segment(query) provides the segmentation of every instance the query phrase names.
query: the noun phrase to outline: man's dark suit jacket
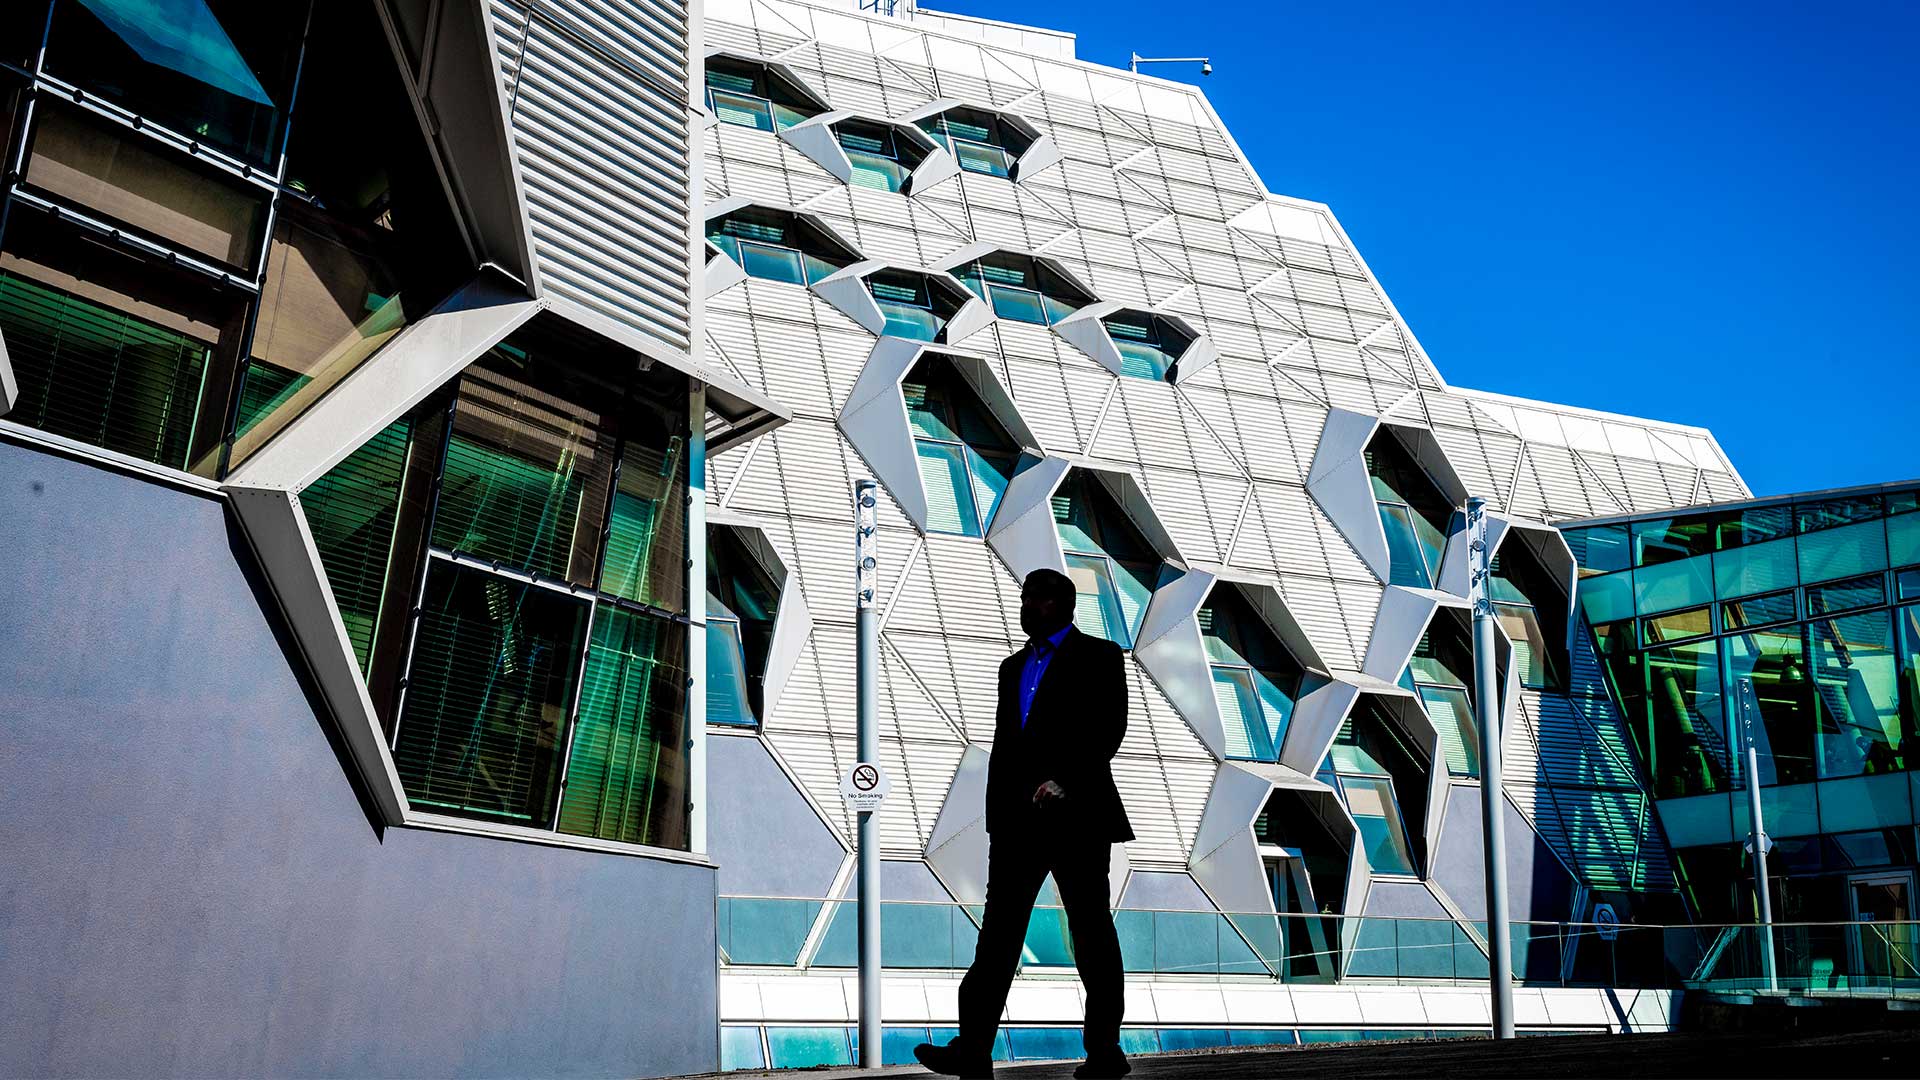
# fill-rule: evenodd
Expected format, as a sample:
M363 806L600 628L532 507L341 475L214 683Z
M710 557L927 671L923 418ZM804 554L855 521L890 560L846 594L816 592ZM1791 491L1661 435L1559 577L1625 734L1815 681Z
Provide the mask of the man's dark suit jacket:
M1016 833L1035 827L1065 825L1068 831L1089 841L1125 842L1134 836L1112 777L1111 762L1126 732L1128 698L1122 650L1114 643L1070 629L1046 667L1023 728L1020 710L1020 684L1031 643L1004 660L1000 669L995 742L989 765L986 827L989 832ZM1067 798L1042 809L1031 802L1036 789L1048 779L1060 784Z

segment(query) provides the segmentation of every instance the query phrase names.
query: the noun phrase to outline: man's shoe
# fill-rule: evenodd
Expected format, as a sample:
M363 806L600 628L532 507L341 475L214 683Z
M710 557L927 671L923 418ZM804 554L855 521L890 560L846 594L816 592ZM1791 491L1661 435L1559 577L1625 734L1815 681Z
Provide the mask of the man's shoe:
M1075 1069L1073 1076L1078 1080L1116 1080L1131 1072L1131 1065L1123 1053L1093 1055Z
M991 1056L969 1054L954 1043L941 1046L930 1043L921 1043L914 1047L914 1056L925 1067L935 1073L972 1079L991 1080L993 1073Z

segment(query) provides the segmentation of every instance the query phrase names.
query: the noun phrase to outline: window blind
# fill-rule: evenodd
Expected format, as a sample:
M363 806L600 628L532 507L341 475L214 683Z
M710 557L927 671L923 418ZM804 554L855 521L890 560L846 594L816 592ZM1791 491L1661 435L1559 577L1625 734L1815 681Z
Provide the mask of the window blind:
M689 627L655 616L602 605L596 614L583 680L558 824L559 832L665 847L686 846L685 679L685 642Z
M330 588L364 677L385 587L395 521L411 432L411 421L403 419L389 426L299 494ZM406 587L411 587L411 575L406 576Z

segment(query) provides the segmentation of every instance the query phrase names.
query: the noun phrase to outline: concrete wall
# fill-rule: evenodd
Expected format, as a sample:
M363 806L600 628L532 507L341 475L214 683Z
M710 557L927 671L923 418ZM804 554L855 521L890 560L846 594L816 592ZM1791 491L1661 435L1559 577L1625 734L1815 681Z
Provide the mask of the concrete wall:
M0 1076L636 1076L716 1069L715 871L706 867L425 831L376 829L363 807L325 717L310 698L222 503L0 441L0 892Z

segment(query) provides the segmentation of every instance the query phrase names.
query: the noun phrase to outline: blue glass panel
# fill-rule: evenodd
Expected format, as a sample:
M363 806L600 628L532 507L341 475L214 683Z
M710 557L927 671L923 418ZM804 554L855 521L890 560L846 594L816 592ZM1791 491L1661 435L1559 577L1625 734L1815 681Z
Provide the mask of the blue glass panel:
M1799 581L1796 560L1794 537L1789 537L1721 551L1714 556L1715 593L1721 598L1730 598L1774 591L1795 586Z
M1297 1043L1295 1032L1290 1029L1235 1029L1229 1032L1231 1045L1240 1046L1292 1045Z
M989 290L995 314L1002 319L1045 325L1049 322L1038 293L1001 286L992 286Z
M1920 513L1906 513L1888 519L1885 524L1891 564L1897 567L1920 563Z
M1228 757L1244 760L1275 761L1275 744L1267 727L1250 669L1220 665L1212 667L1214 695L1223 721Z
M916 1062L912 1049L920 1043L929 1041L929 1028L895 1027L889 1026L882 1029L882 1064L887 1065L907 1065ZM857 1054L858 1040L856 1027L853 1042Z
M883 335L925 341L935 341L944 325L944 320L926 308L881 300L875 300L885 319Z
M853 1064L851 1044L845 1027L804 1027L770 1026L766 1030L769 1054L769 1066L773 1068L806 1068L820 1066L845 1066Z
M710 616L707 625L707 719L709 723L752 727L757 723L751 706L746 679L744 655L737 622Z
M1010 476L1002 470L1005 466L997 464L983 457L969 446L965 453L978 515L983 530L991 523L994 512L1010 481Z
M1907 777L1898 773L1822 781L1816 785L1821 828L1828 833L1905 826L1913 822ZM1770 833L1776 828L1769 819L1766 823Z
M793 966L819 911L820 903L815 901L768 899L724 899L719 928L721 946L732 964L755 966Z
M720 1066L723 1071L750 1069L764 1069L767 1063L759 1026L725 1026L721 1027L721 1055Z
M980 537L981 530L973 498L971 480L959 445L917 439L916 450L918 466L927 503L927 526L930 531Z
M1711 556L1704 555L1655 565L1642 566L1634 571L1636 606L1639 613L1645 614L1706 604L1713 599Z
M855 186L896 193L902 191L911 174L909 169L896 161L873 154L863 153L849 149L848 156L852 169L850 182Z
M1365 845L1370 864L1376 873L1409 874L1414 873L1414 864L1391 781L1383 777L1358 777L1340 776L1340 785Z
M1411 521L1412 513L1408 507L1379 503L1378 510L1388 543L1390 558L1390 584L1430 589L1433 584L1426 564L1425 551Z
M1290 720L1294 704L1292 697L1269 677L1266 672L1255 669L1252 676L1270 741L1276 750L1282 745Z
M842 264L836 264L811 254L806 254L802 257L806 284L815 283L831 275L839 270Z
M1451 978L1455 976L1453 938L1454 924L1447 920L1403 919L1397 923L1397 968L1399 976L1405 978Z
M1078 1058L1084 1056L1081 1034L1077 1028L1011 1028L1006 1030L1013 1060L1049 1060Z
M1041 297L1047 323L1057 323L1079 309L1078 306L1056 298L1050 295Z
M1124 970L1132 973L1153 972L1154 940L1153 911L1115 910L1113 916L1117 935L1120 941Z
M1801 535L1798 539L1800 580L1810 583L1886 569L1887 554L1884 524L1878 520L1828 529Z
M1723 793L1658 800L1654 802L1669 842L1675 849L1724 843L1733 839L1730 794Z
M1591 625L1598 626L1628 618L1634 613L1632 572L1621 572L1600 576L1586 577L1579 580L1577 590L1582 611Z
M1120 1035L1120 1046L1124 1054L1133 1055L1157 1053L1160 1048L1157 1030L1149 1028L1123 1028Z
M1129 625L1123 614L1109 561L1102 557L1068 553L1065 558L1068 576L1075 582L1077 596L1076 601L1075 624L1082 632L1106 638L1124 647L1131 647L1132 639Z
M1156 381L1164 379L1175 358L1155 346L1116 338L1111 338L1122 360L1121 374Z
M1816 783L1762 786L1762 814L1768 835L1781 837L1814 835L1822 831L1816 804ZM1746 793L1742 792L1731 801L1733 835L1737 839L1745 838L1750 830Z
M1225 1029L1160 1028L1159 1033L1162 1051L1192 1050L1225 1046L1231 1043L1228 1033Z
M1396 936L1399 919L1375 917L1353 920L1358 924L1352 947L1347 972L1352 977L1392 978L1399 974ZM1363 837L1367 836L1367 826L1362 824Z
M710 87L708 93L715 118L720 122L770 132L774 130L774 126L770 103L765 99L743 94L733 93Z
M744 241L739 244L743 269L752 277L795 284L807 284L800 253L791 249L775 247Z
M1223 923L1222 917L1213 912L1181 912L1159 911L1153 913L1155 945L1154 970L1159 973L1215 973L1219 972L1220 938L1222 933L1232 933Z
M967 171L1002 177L1009 176L1010 159L1005 152L996 147L985 146L961 140L953 140L952 149L962 169Z
M1426 685L1421 685L1418 690L1426 711L1439 735L1440 747L1450 773L1456 776L1477 776L1479 763L1477 729L1470 702L1464 688Z

